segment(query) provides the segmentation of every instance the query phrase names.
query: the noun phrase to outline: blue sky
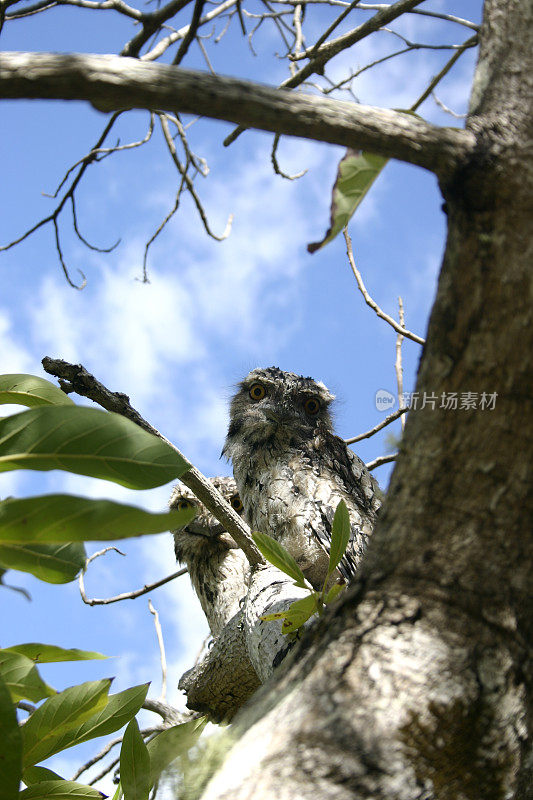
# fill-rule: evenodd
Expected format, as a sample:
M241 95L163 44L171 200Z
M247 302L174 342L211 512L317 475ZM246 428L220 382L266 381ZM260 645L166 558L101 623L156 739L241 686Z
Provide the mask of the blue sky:
M230 466L219 459L227 422L227 406L233 385L254 367L273 365L321 379L337 394L336 428L343 438L365 431L383 418L374 403L377 389L396 391L394 364L396 334L365 305L349 268L342 236L314 255L306 253L306 243L320 239L329 225L330 190L343 149L295 139L282 139L278 156L284 171L309 170L301 180L289 182L274 174L270 162L271 135L248 131L228 149L221 145L232 125L200 119L190 130L192 150L207 159L211 174L196 184L214 230L221 233L231 212L235 218L230 238L219 244L207 237L189 198L152 247L149 258L150 285L139 282L144 244L172 205L178 179L158 133L147 147L111 157L89 171L77 199L82 232L94 243L106 246L121 236L121 246L108 256L88 251L72 236L67 214L60 222L64 251L74 280L80 268L88 279L81 293L67 286L57 261L51 228L45 228L19 246L0 255L2 286L0 301L1 372L42 373L39 360L46 355L81 363L111 389L129 394L133 405L207 475L229 474ZM403 296L407 327L424 336L444 245L445 219L435 177L419 169L391 161L349 225L357 262L371 295L389 313L396 316L398 294ZM159 656L146 598L91 609L81 603L76 585L49 586L21 573L9 573L7 581L28 588L34 600L3 590L1 645L37 641L98 650L114 657L112 661L51 666L42 671L57 688L115 674L114 691L152 679L151 696L159 695ZM0 242L6 243L50 211L53 202L41 193L52 192L68 167L88 151L105 123L105 116L80 103L3 102L0 132L0 176L4 200L0 224ZM118 16L60 9L7 25L2 33L2 49L117 52L129 31ZM104 598L156 580L174 570L170 535L121 543L127 558L111 553L92 564L86 580L88 594ZM169 664L169 698L178 704L177 678L193 661L208 629L185 577L149 595L161 616ZM421 51L363 73L353 86L360 102L397 108L410 106L449 57L449 52ZM157 510L165 507L171 487L138 494L108 483L59 473L11 472L0 475L0 496L22 496L59 491L119 499ZM255 48L267 56L254 58L233 28L218 46L208 44L214 67L222 73L258 79L273 85L286 77L286 65L272 55L280 46L269 29L261 29ZM439 98L460 113L465 111L476 56L469 51L438 89ZM348 64L363 65L396 46L384 32L332 62L331 76L340 76ZM432 20L411 15L395 27L421 42L434 37ZM123 141L143 138L149 114L133 112L116 127ZM424 5L479 21L480 2L434 2ZM356 452L366 461L388 452L386 432L356 446ZM405 390L413 387L421 348L404 342ZM54 768L69 778L82 757L72 750L54 759ZM419 110L425 118L442 125L459 124L429 100ZM462 42L471 33L450 23L440 30L439 40ZM193 46L185 66L205 69L200 51ZM391 468L383 466L374 474L386 488ZM320 9L311 9L317 36L323 23ZM0 413L12 413L20 409L2 407ZM85 746L83 757L97 748ZM89 553L101 547L88 543Z

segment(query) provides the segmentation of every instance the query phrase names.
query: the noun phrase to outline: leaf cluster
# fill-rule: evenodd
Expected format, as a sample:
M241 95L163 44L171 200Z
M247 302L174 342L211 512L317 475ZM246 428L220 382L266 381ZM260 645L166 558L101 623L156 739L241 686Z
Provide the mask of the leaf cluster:
M64 779L39 763L64 750L91 739L113 733L127 724L121 751L121 779L115 799L138 800L147 797L163 770L198 739L205 721L197 719L164 730L145 745L135 718L147 695L148 683L109 696L111 679L91 681L58 691L43 680L37 665L43 663L106 658L99 653L38 643L28 643L0 649L0 742L1 800L101 798L101 793L90 786ZM0 472L19 469L46 470L58 469L110 481L138 490L159 486L181 476L191 466L170 445L118 414L75 405L69 397L48 381L34 375L0 375L0 403L24 405L28 410L0 419ZM55 494L21 499L7 498L0 502L0 576L8 569L27 571L39 579L53 583L71 582L86 565L84 541L117 539L155 533L186 525L195 514L195 508L156 514L125 504L68 495ZM37 705L22 725L17 718L18 703L28 710L28 701ZM19 792L21 780L27 787Z
M284 611L265 615L261 618L266 621L283 620L281 629L283 634L293 634L314 615L322 615L325 606L331 603L344 589L345 585L337 582L330 586L332 576L346 551L350 536L350 520L346 503L341 499L336 509L333 521L328 569L321 591L315 590L308 582L296 561L280 543L268 535L258 532L252 534L255 542L264 557L271 563L294 580L295 586L308 590L308 596L298 599Z

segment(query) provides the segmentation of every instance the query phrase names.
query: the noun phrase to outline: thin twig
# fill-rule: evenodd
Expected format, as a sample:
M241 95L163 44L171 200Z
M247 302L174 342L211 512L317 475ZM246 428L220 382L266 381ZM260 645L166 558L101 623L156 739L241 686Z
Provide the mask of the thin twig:
M411 111L416 111L422 104L432 93L438 84L451 69L463 53L468 49L478 44L478 36L476 35L469 39L460 47L456 51L453 55L436 76L431 81L427 88L411 107Z
M46 357L42 359L43 369L58 378L62 389L68 393L73 392L88 397L106 409L120 414L130 419L144 429L164 440L185 462L190 463L176 447L149 423L130 405L128 396L122 393L113 393L97 380L81 365L74 365L62 360ZM192 466L179 478L224 526L245 554L251 565L266 563L251 537L248 526L206 477Z
M364 439L369 438L399 418L409 410L408 408L401 408L387 416L383 421L366 432L344 440L348 446Z
M95 598L88 598L85 591L84 580L84 575L90 563L97 558L112 550L123 556L126 555L115 546L109 546L91 555L86 561L85 567L80 573L78 580L80 594L84 603L91 606L98 605L105 605L127 599L134 599L155 589L186 573L188 569L184 568L152 584L146 585L141 589L123 593L113 597L103 599Z
M275 134L272 147L271 154L271 160L273 167L275 173L288 180L293 181L298 179L302 177L309 171L305 169L293 175L290 175L282 171L279 165L277 158L277 149L279 144L280 138L280 134Z
M36 706L23 700L19 700L16 705L16 706L22 710L26 711L30 716L36 710Z
M154 617L154 623L159 647L162 677L160 700L163 704L166 699L167 677L167 666L164 642L163 637L162 630L159 619L159 615L157 611L153 606L150 599L148 601L148 607L150 612Z
M392 454L379 457L370 462L366 463L366 468L370 471L378 467L391 462L395 461L397 457L397 454Z
M375 312L378 316L390 324L396 332L422 345L426 342L424 339L400 326L392 317L384 312L370 296L364 284L360 273L356 266L354 259L351 239L346 228L343 231L346 243L348 259L359 288L366 302Z
M398 333L396 341L396 349L395 370L397 382L398 396L398 401L401 408L403 393L403 375L402 352L402 343L404 338L403 334ZM399 311L399 321L400 327L405 328L405 321L403 303L401 296L398 297ZM401 426L403 432L405 425L405 417L401 415Z
M205 1L206 0L195 0L195 3L191 20L188 30L182 41L174 59L172 63L175 65L179 65L184 59L200 25L201 21L201 14Z
M465 119L467 116L467 114L461 114L456 112L452 109L447 106L439 99L434 91L432 93L432 97L437 106L441 108L445 112L452 116L456 119Z
M202 716L201 712L189 711L181 711L159 700L155 700L147 698L141 706L145 709L153 712L161 716L166 726L172 726L186 722L192 719L196 719Z
M363 39L423 1L424 0L398 0L397 2L377 12L372 18L348 33L320 46L306 66L280 84L279 88L293 88L300 85L316 72L322 73L327 62L344 50ZM224 146L230 146L247 127L240 125L223 141ZM309 48L301 57L313 52L313 48Z

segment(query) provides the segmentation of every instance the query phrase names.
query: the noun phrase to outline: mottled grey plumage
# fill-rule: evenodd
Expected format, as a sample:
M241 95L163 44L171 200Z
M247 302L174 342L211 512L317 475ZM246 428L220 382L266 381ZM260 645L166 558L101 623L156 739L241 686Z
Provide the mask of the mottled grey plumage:
M379 487L362 462L333 431L329 407L334 398L323 383L272 367L254 370L243 380L231 402L229 430L223 452L232 461L235 479L244 507L246 519L251 528L273 536L291 553L315 588L321 587L327 571L334 512L341 498L346 502L351 520L351 537L346 554L339 566L339 572L347 581L354 577L381 504Z
M198 506L198 514L187 526L173 532L176 557L179 562L187 566L192 584L205 614L212 634L216 637L226 624L239 610L242 598L246 595L249 570L249 564L244 554L218 520L201 504L190 490L181 483L174 487L170 502L170 508L184 508L192 504ZM233 477L215 477L210 480L224 497L238 512L242 512L242 506Z

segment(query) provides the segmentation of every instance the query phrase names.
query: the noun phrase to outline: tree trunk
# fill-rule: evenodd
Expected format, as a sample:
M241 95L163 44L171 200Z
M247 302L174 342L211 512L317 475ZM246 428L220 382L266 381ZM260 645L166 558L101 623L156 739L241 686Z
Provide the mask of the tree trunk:
M531 124L533 11L531 0L487 0L468 126L477 141L472 156L441 185L449 220L447 247L418 379L419 409L410 413L390 490L359 578L338 605L312 630L235 720L240 737L204 794L205 799L343 800L348 798L501 800L533 797L533 755L531 747L533 593L531 579L533 561L531 476L532 449L531 405L533 334L531 279L532 164L528 161L533 133ZM440 408L442 393L458 393L458 410ZM460 409L462 392L477 392L477 409ZM481 410L481 396L497 392L495 407Z

